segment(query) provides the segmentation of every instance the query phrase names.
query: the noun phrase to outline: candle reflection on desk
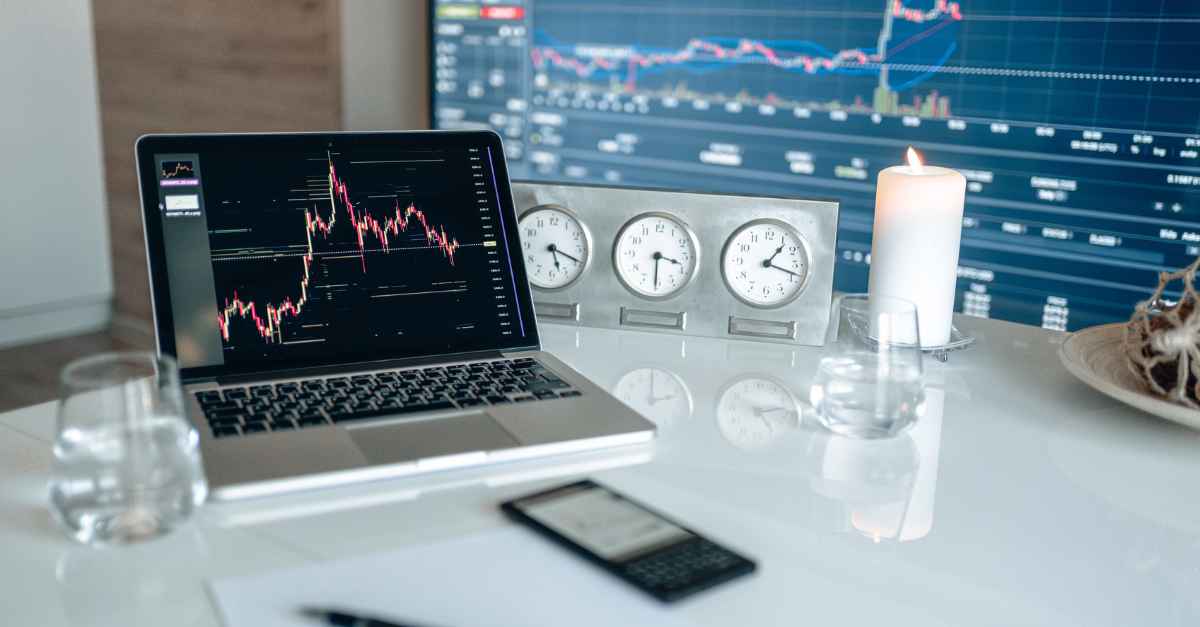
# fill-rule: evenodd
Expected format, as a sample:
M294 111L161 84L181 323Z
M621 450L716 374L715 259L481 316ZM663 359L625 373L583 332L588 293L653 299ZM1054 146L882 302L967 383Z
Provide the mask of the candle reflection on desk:
M817 468L809 483L814 491L838 503L844 525L872 539L898 539L912 494L919 463L919 454L910 434L904 433L891 438L864 440L823 433L814 439Z
M920 457L920 462L907 517L900 534L900 541L916 540L926 536L931 532L933 524L936 487L940 456L941 433L945 406L945 389L926 386L925 414L909 432L917 447Z
M912 429L893 438L877 440L865 440L842 437L822 431L813 434L809 447L814 459L810 483L814 491L839 503L849 528L875 542L886 540L908 542L927 537L932 532L940 447L941 431L945 402L945 390L940 388L927 388L926 412Z

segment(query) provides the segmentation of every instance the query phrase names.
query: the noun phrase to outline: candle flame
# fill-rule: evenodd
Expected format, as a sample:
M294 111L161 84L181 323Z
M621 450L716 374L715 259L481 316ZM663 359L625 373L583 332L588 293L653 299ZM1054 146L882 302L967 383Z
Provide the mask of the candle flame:
M919 153L911 146L909 146L906 155L908 165L913 169L914 173L921 173L923 164Z

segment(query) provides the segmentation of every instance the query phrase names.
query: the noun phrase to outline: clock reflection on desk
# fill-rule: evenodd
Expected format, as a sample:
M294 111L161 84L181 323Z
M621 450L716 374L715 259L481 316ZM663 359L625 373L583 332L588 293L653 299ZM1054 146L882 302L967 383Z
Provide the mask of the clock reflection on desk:
M723 437L734 446L744 450L755 450L766 446L785 433L799 425L801 414L801 402L782 384L766 376L748 376L734 381L725 386L719 395L716 408L717 425Z
M690 417L693 411L693 403L691 394L686 385L678 376L667 370L654 367L641 367L625 373L613 387L613 395L636 411L653 421L659 428L664 428L675 422L684 420Z

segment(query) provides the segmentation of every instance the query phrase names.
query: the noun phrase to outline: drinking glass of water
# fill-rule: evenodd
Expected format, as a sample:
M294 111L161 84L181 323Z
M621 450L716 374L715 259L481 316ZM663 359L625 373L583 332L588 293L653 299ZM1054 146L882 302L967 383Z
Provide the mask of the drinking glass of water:
M810 390L810 401L820 422L834 433L861 438L883 438L900 433L913 424L924 409L924 387L916 306L902 299L883 297L868 298L868 294L845 294L834 301L824 352Z
M208 494L200 457L197 434L185 417L177 367L172 359L148 353L106 353L74 361L61 372L62 398L59 406L50 492L50 508L54 517L74 539L87 544L125 543L161 536L188 519Z

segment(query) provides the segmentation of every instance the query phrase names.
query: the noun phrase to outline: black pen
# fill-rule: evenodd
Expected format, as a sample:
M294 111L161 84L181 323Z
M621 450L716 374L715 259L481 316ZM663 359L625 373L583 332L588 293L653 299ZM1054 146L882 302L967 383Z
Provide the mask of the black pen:
M340 627L418 627L410 623L398 623L371 617L361 616L339 611L315 608L303 608L300 613L307 617Z

